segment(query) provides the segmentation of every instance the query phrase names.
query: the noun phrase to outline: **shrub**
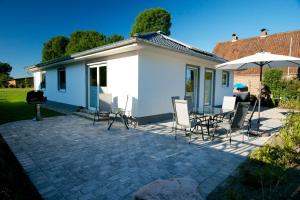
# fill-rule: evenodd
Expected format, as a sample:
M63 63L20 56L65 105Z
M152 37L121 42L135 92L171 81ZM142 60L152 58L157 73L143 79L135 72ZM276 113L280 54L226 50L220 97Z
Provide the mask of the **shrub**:
M263 84L268 86L271 90L272 91L278 88L279 85L280 87L280 83L282 78L282 70L278 69L269 69L264 72L263 83Z

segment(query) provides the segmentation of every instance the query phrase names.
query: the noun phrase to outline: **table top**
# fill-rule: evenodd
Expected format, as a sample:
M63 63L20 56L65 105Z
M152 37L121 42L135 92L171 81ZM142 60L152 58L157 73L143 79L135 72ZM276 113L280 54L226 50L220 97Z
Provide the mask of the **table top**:
M195 113L202 115L211 116L212 116L220 114L224 114L232 112L234 112L234 110L227 109L217 108L219 107L214 107L204 106L206 107L201 107L196 109Z

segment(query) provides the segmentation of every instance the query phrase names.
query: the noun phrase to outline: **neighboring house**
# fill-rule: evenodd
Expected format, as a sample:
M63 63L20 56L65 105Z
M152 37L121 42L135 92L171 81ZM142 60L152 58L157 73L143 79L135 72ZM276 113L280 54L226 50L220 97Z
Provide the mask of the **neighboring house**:
M285 55L289 56L300 57L300 30L288 32L274 34L268 35L267 30L262 28L261 32L261 36L243 39L238 39L238 36L235 34L232 35L232 40L230 41L217 43L213 51L213 53L227 60L233 60L237 59L254 54L261 51L269 52L275 54ZM234 72L234 83L243 83L247 85L250 93L258 95L259 85L259 68L252 68L247 70ZM299 76L299 67L282 68L284 76L288 77L292 77Z
M7 80L6 83L9 87L13 86L14 87L33 87L33 77L24 77L22 78L18 78Z
M182 99L186 94L192 96L194 103L194 107L201 107L204 105L221 105L224 95L232 95L233 73L229 71L216 70L214 66L225 61L223 59L215 55L187 45L171 38L160 32L138 34L131 38L111 44L76 53L69 56L27 67L28 71L33 72L35 89L40 89L44 90L48 100L94 109L98 104L98 93L104 92L112 93L114 103L122 108L125 104L126 95L131 95L130 106L132 111L132 115L138 118L139 123L147 123L170 118L172 110L171 100L171 96L180 96Z

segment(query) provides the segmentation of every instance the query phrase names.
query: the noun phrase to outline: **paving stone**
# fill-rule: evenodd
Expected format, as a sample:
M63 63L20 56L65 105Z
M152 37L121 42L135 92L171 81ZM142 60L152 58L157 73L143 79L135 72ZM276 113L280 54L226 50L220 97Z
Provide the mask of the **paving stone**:
M47 118L38 122L30 120L26 120L0 125L0 131L4 138L38 190L45 199L132 199L132 194L139 188L159 178L165 179L188 176L192 177L199 185L200 190L206 195L235 169L246 157L252 149L265 143L270 137L263 137L251 138L244 143L240 134L234 132L232 145L230 146L227 138L219 132L221 139L216 139L211 142L207 136L204 142L200 137L193 139L192 144L188 144L188 138L179 132L177 141L171 131L172 122L168 122L141 126L136 129L125 130L122 124L116 123L109 132L106 123L97 123L94 127L91 121L72 115L63 116ZM276 133L281 124L284 117L277 108L263 111L262 116L267 119L263 121L263 128L273 130L272 134Z

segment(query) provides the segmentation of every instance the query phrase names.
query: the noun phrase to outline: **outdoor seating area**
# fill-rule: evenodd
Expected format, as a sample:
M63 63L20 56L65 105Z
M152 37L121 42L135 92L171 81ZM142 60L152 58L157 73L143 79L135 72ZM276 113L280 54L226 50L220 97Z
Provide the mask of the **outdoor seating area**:
M235 169L240 163L244 161L251 150L265 143L270 137L252 137L244 142L242 136L236 132L232 132L232 140L231 145L221 129L217 129L215 135L220 134L213 141L209 139L201 140L193 137L189 144L183 130L177 130L177 140L174 140L174 134L172 130L172 121L154 124L141 125L134 129L126 130L121 123L115 123L112 129L107 130L107 123L102 121L92 124L90 120L71 115L47 118L39 122L28 120L9 123L0 126L0 131L33 183L44 198L61 199L75 199L79 198L98 199L132 199L132 195L141 187L155 180L189 176L193 178L199 185L201 197L205 197ZM261 127L272 134L277 132L284 117L280 109L265 109L262 114L263 118ZM186 108L188 104L183 100L179 100Z
M251 111L250 110L250 102L240 102L236 103L237 98L230 96L224 96L223 103L221 108L217 107L205 106L202 108L194 108L192 102L192 98L187 96L184 97L184 100L180 100L180 97L176 96L171 97L173 109L174 110L173 117L173 125L172 132L174 129L175 135L175 140L177 137L177 130L181 129L185 131L185 135L189 137L190 141L188 142L191 143L192 138L192 134L202 134L202 140L204 140L204 132L212 141L215 136L216 129L225 129L231 145L231 135L232 131L238 131L243 137L243 142L245 133L249 136L250 130L252 126L252 120L254 113L256 110L256 102Z

